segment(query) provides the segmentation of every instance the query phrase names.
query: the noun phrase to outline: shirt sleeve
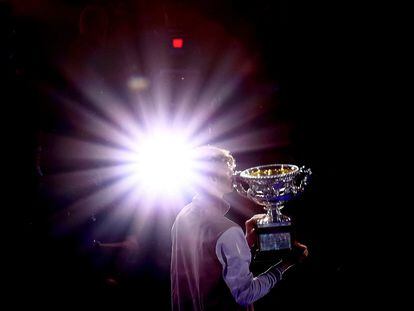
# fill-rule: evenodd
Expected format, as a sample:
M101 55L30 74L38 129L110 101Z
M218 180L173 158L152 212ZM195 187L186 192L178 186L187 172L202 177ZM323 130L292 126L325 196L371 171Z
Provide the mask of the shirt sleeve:
M244 306L249 305L267 294L270 290L282 277L281 271L277 268L277 264L273 266L263 273L254 278L250 270L251 254L243 232L240 227L231 227L222 234L217 241L216 246L216 254L223 268L222 273L224 280L231 292L237 303Z

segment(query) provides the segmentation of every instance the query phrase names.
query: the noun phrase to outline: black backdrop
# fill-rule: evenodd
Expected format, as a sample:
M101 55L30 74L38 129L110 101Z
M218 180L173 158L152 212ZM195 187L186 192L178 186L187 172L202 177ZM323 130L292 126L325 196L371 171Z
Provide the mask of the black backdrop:
M356 44L351 37L354 31L348 18L352 8L311 4L296 8L284 1L257 1L251 4L235 1L202 1L195 4L190 1L159 1L148 3L144 1L139 7L141 11L151 7L152 13L142 22L157 28L164 20L157 15L159 8L164 8L174 17L173 7L190 6L200 11L205 16L219 23L233 36L239 38L252 54L261 56L257 84L278 85L277 92L272 94L270 102L278 101L277 107L267 102L268 115L252 124L277 122L282 119L293 125L287 149L270 148L238 156L248 165L258 161L268 161L274 155L310 166L314 173L312 185L304 196L290 209L298 224L299 235L310 248L311 258L301 269L296 270L282 286L257 303L256 309L315 307L337 308L352 303L365 284L362 278L355 282L365 243L359 218L353 214L353 209L360 201L348 195L352 190L359 195L361 185L355 185L350 175L359 156L360 126L356 117L361 109L353 91L355 78L354 65L358 58L355 53ZM97 271L94 260L80 252L77 237L58 238L51 233L50 205L64 204L44 195L36 165L41 131L56 131L63 134L68 129L58 109L52 108L51 99L38 89L46 81L58 89L67 84L57 65L78 34L77 24L80 12L90 2L82 1L35 1L30 6L11 1L0 4L2 45L1 50L4 141L5 167L10 176L7 180L7 197L11 199L3 208L12 215L3 219L7 240L12 243L5 256L11 261L6 266L10 276L10 288L23 293L30 301L51 307L67 302L77 304L83 301L103 306L112 301L122 307L132 304L137 306L152 305L152 308L169 309L168 257L160 263L159 257L168 256L168 230L164 233L164 249L158 253L150 248L135 264L124 269L121 286L112 286L102 282L102 271ZM245 219L235 212L234 216L241 224ZM88 229L74 233L84 237ZM124 0L123 6L128 11L130 3Z

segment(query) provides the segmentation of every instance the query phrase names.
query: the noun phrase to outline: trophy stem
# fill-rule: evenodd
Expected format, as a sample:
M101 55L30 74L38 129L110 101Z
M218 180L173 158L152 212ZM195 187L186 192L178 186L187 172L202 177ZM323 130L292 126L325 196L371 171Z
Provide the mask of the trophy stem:
M290 221L290 218L286 216L281 213L281 209L283 208L283 204L280 202L279 201L276 205L272 205L268 206L267 211L267 217L266 217L269 221L274 223L278 223L286 221Z

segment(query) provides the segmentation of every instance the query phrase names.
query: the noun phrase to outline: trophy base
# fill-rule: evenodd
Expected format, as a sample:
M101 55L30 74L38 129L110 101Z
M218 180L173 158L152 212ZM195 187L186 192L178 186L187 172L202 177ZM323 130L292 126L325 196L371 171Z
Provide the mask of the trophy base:
M292 244L293 227L290 221L282 221L273 223L257 224L257 245L258 247L254 255L254 261L270 261L274 262L280 259L289 253L292 249L293 243Z

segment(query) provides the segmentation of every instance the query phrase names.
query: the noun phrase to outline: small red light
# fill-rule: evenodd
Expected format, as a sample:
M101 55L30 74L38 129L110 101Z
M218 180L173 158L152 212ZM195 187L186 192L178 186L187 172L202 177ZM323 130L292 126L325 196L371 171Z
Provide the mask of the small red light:
M173 38L172 40L172 44L174 48L182 48L183 46L184 41L183 40L182 38Z

